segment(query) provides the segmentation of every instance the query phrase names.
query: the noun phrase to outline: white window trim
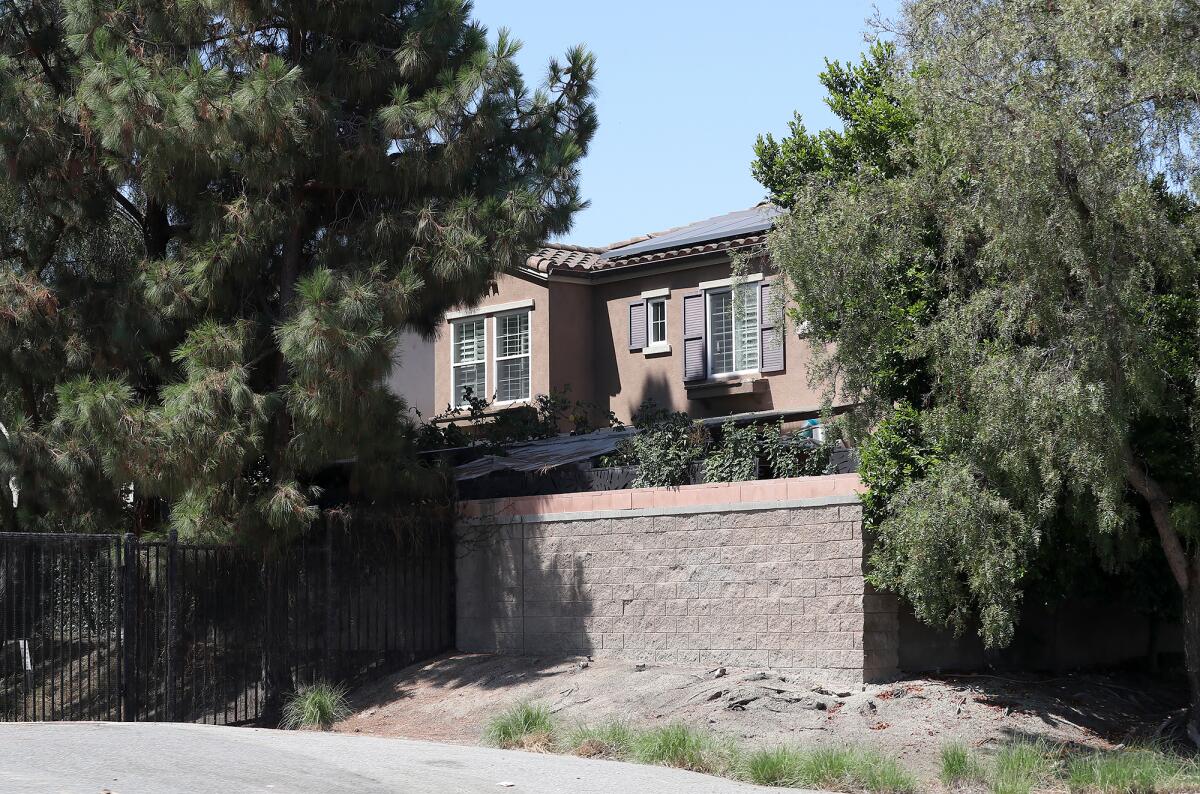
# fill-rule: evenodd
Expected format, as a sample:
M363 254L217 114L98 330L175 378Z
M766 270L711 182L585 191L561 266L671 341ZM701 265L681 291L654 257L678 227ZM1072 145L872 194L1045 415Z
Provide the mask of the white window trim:
M704 291L721 289L731 287L735 284L760 282L764 280L764 274L760 272L755 274L738 277L732 277L724 279L700 282L699 289Z
M534 298L487 306L478 306L466 309L449 312L445 315L447 320L455 320L506 313L521 309L528 309L532 311L534 307Z
M523 358L528 360L528 382L527 396L510 400L493 400L492 405L500 407L528 403L532 398L532 367L534 334L533 336L532 299L527 306L520 306L515 309L495 312L492 316L492 322L495 327L493 337L494 341L490 356L495 375L494 391L499 387L499 362ZM500 356L496 347L500 338L498 322L500 318L520 314L527 314L527 331L529 339L528 351L524 354L505 356Z
M488 389L489 368L487 364L488 358L488 325L486 316L476 313L451 320L450 359L450 373L451 409L458 409L468 406L462 399L455 386L455 369L459 366L476 365L483 362L484 368L484 382L483 395L486 400ZM454 334L455 330L454 326L473 321L483 319L484 352L482 361L454 362L455 347Z
M663 352L664 347L669 350L668 336L669 336L667 317L667 303L668 297L663 296L646 297L645 304L646 332L646 346L642 352ZM652 332L653 326L653 307L653 306L660 303L663 307L663 339L655 340Z
M754 368L724 372L716 372L713 363L714 346L711 342L711 296L721 294L728 294L732 296L733 288L732 280L722 280L729 282L723 286L704 289L705 312L704 319L704 335L707 379L725 379L761 373L761 315L758 319L755 328L759 346L758 365ZM730 320L733 324L732 332L736 340L736 315ZM735 340L734 345L734 361L736 362L737 350ZM761 280L761 273L758 278L753 281ZM738 280L739 285L744 280Z
M662 288L653 290L643 291L639 296L644 300L659 298L669 298L670 294L670 288Z

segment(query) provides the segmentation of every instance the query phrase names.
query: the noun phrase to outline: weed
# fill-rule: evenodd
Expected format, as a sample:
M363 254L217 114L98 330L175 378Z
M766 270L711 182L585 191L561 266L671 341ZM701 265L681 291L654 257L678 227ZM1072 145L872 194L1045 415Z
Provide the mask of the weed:
M547 752L553 749L555 727L553 718L549 710L545 706L527 703L518 703L490 720L485 730L485 741L489 744L502 748Z
M1042 741L1036 742L1017 742L1003 747L996 755L991 783L992 794L1030 794L1041 781L1054 771L1057 764L1050 747Z
M893 759L872 751L853 748L823 748L807 750L782 747L756 752L747 757L743 765L746 778L759 785L816 788L838 791L867 791L879 794L906 794L917 791L917 781Z
M709 734L697 731L678 722L662 727L635 734L632 746L632 757L642 763L663 765L711 774L724 774L733 764L736 752L732 747Z
M940 778L947 787L951 787L981 783L986 779L985 771L979 759L971 749L962 743L951 743L942 747L940 752L941 770Z
M1141 747L1109 752L1098 752L1071 758L1067 765L1066 778L1070 791L1091 794L1160 794L1164 792L1194 791L1200 788L1200 772L1195 763L1150 747Z
M566 747L568 751L582 757L599 757L617 759L624 759L630 755L635 737L634 732L624 723L613 721L596 727L580 726L574 729L566 738Z
M321 682L317 682L309 686L301 687L284 705L281 727L289 729L312 728L329 729L333 724L349 715L350 711L346 698L347 691L344 687Z

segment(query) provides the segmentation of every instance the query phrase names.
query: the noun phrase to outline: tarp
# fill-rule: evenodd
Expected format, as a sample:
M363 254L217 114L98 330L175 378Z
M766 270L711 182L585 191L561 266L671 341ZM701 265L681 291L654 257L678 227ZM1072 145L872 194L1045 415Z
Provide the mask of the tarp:
M455 467L455 479L459 481L473 479L501 471L544 471L567 464L583 461L612 452L623 441L637 433L636 429L627 427L618 429L600 430L581 435L565 435L512 445L506 448L507 454L503 456L489 455Z

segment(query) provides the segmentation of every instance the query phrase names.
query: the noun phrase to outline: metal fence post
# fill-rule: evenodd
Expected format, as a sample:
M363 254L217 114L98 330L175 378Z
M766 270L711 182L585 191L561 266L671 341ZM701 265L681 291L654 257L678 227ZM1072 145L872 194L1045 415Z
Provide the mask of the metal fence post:
M165 720L171 723L177 719L176 708L176 700L177 610L177 547L178 541L177 530L171 529L168 535L166 573L166 634L164 692Z
M136 536L128 532L124 536L121 572L121 679L120 685L122 705L121 719L130 722L137 720L138 710L135 679L137 670L136 659L137 648L136 629L136 600L138 569L137 555L138 551L138 542Z

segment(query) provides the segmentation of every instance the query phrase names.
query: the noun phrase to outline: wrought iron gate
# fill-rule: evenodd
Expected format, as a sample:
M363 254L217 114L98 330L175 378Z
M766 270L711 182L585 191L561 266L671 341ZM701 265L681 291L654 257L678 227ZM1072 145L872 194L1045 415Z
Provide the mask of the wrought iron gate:
M453 646L453 557L450 543L431 533L426 537L356 549L328 532L322 545L300 545L265 561L240 547L139 540L131 536L0 533L0 721L84 720L193 721L225 724L252 722L262 714L269 674L285 689L320 678L344 682L378 668L397 668L441 652Z

